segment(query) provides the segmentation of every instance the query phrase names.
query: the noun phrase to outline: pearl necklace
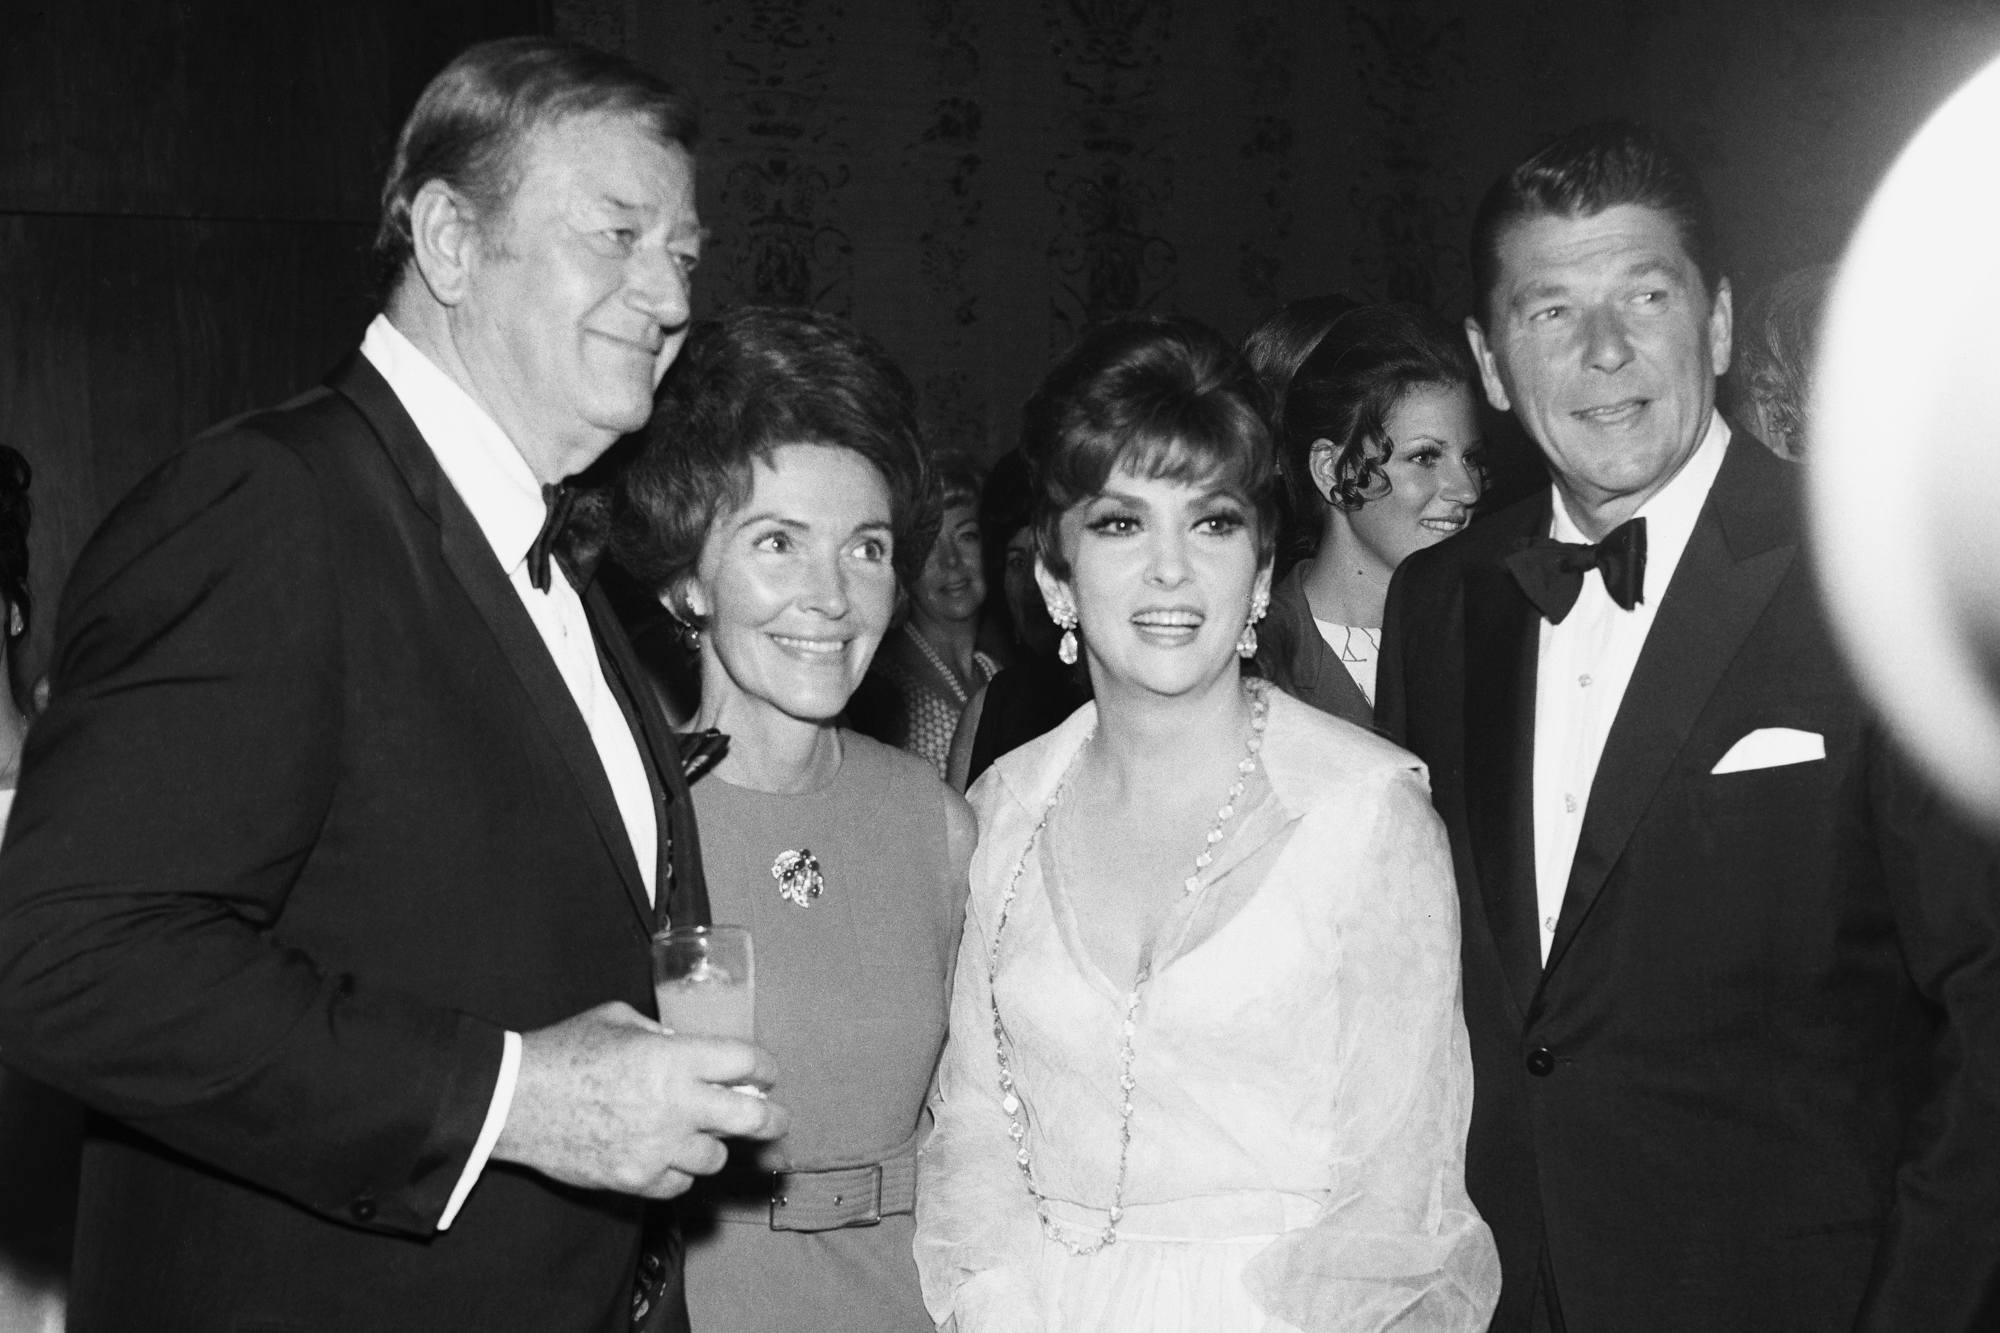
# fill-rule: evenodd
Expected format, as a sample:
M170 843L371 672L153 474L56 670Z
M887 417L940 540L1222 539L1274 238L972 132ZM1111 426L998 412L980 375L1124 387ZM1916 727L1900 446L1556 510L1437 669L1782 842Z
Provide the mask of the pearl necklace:
M908 635L914 641L920 652L935 669L945 682L953 699L962 709L969 701L969 693L955 672L913 622L908 627ZM976 657L974 671L978 670Z
M1069 785L1066 777L1049 799L1032 830L1003 891L988 960L989 1000L993 1024L1002 1108L1009 1120L1008 1134L1015 1146L1015 1161L1035 1206L1044 1236L1064 1245L1075 1257L1089 1256L1114 1243L1122 1216L1132 1134L1136 1013L1142 989L1151 976L1150 943L1131 988L1124 1000L1117 1063L1121 1097L1118 1163L1107 1225L1088 1241L1072 1240L1050 1214L1047 1198L1035 1185L1023 1118L1024 1104L1016 1085L1007 1051L1007 1038L997 999L997 968L1002 937L1029 857ZM1191 873L1182 884L1184 899L1202 887L1201 873L1207 869L1258 763L1268 711L1268 685L1260 680L1243 683L1251 704L1250 729L1244 757L1237 763L1237 775L1218 810ZM1094 736L1094 727L1079 746L1079 757Z

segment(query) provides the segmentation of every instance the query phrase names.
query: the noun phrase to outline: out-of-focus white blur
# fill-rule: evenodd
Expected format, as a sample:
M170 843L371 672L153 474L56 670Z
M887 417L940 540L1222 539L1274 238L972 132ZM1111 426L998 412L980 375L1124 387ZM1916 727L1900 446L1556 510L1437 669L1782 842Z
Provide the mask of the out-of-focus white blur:
M1943 105L1906 149L1876 193L1843 260L1828 312L1815 383L1808 468L1813 510L1812 537L1836 626L1863 682L1898 733L1959 801L2000 828L2000 61L1994 62Z

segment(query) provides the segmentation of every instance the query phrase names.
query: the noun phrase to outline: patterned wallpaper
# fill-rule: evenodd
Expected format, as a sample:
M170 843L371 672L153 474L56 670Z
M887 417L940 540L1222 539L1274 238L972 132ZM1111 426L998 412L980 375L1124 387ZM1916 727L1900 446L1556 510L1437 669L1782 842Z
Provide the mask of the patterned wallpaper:
M1466 227L1486 181L1550 133L1600 114L1633 114L1663 125L1698 159L1715 194L1739 291L1792 267L1833 259L1874 182L1929 109L2000 49L2000 0L1228 0L552 0L556 28L629 54L689 87L704 105L701 208L717 239L698 294L705 309L745 300L807 303L845 313L884 340L913 375L939 438L992 454L1011 443L1020 403L1059 349L1087 322L1130 309L1195 314L1235 336L1282 300L1333 290L1425 300L1454 315L1467 308Z

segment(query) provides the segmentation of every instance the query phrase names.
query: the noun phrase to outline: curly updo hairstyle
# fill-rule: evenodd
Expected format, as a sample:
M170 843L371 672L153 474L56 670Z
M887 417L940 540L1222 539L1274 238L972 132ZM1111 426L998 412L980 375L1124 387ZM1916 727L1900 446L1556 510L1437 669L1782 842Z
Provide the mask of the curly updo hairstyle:
M694 625L675 590L694 571L713 523L750 501L755 463L770 463L781 445L816 444L852 451L876 468L889 490L894 568L905 587L920 570L937 533L940 513L933 466L916 419L914 390L906 376L878 343L838 317L804 309L746 306L696 324L659 390L653 415L612 487L609 537L611 557L641 581L676 598L675 612Z
M1336 319L1296 371L1289 386L1282 428L1282 466L1291 505L1302 526L1301 538L1309 544L1317 541L1319 518L1327 504L1349 512L1388 494L1390 482L1383 468L1391 446L1385 423L1401 399L1414 388L1471 386L1477 373L1463 334L1429 309L1413 303L1381 303L1356 307ZM1330 449L1334 457L1334 483L1323 492L1311 471L1315 453Z
M1036 483L1036 546L1044 564L1057 578L1069 577L1069 563L1060 541L1060 519L1071 507L1102 493L1112 473L1123 466L1141 477L1217 487L1239 495L1252 511L1261 560L1271 558L1278 531L1279 489L1265 397L1247 361L1218 332L1185 317L1130 316L1091 328L1054 366L1025 408L1022 449Z

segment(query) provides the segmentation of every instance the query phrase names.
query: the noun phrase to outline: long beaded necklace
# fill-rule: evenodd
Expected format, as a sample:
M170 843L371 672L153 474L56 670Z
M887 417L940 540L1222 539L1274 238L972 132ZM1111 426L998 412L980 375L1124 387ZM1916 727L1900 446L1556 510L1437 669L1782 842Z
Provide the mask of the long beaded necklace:
M1107 1225L1088 1241L1072 1240L1050 1214L1047 1198L1035 1184L1022 1114L1024 1106L1011 1069L1005 1030L997 999L997 968L1001 942L1019 882L1033 850L1068 786L1066 778L1051 796L1033 828L1003 891L988 959L989 991L1002 1108L1009 1120L1008 1134L1015 1146L1015 1160L1036 1209L1044 1235L1066 1247L1073 1256L1089 1256L1114 1243L1122 1216L1132 1134L1136 1013L1142 990L1152 973L1150 943L1123 1004L1117 1065L1121 1100L1118 1161ZM1201 875L1213 861L1216 850L1258 764L1268 710L1268 685L1259 679L1243 683L1251 704L1250 729L1244 757L1236 764L1237 776L1228 790L1196 858L1194 871L1182 883L1183 896L1190 896L1202 887ZM1079 754L1094 736L1094 730L1084 737Z

